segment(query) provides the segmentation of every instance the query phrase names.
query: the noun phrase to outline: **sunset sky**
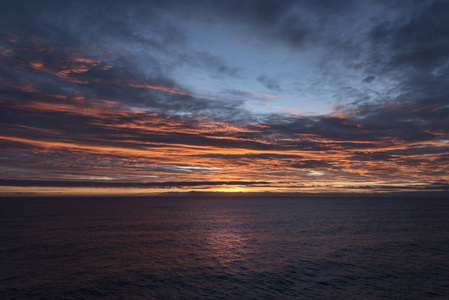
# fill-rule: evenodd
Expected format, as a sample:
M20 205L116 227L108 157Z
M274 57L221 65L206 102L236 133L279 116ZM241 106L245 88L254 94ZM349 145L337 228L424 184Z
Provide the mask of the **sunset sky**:
M449 1L164 1L3 1L0 5L0 195L137 195L197 191L240 192L344 192L449 191Z

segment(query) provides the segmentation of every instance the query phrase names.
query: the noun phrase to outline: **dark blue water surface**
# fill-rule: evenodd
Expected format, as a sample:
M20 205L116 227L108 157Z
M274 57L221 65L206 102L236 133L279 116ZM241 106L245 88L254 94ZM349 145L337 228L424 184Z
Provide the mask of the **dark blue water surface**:
M441 199L379 199L369 198L253 199L127 198L12 198L0 200L0 299L7 299L199 299L348 299L360 299L397 298L402 299L449 298L449 202Z

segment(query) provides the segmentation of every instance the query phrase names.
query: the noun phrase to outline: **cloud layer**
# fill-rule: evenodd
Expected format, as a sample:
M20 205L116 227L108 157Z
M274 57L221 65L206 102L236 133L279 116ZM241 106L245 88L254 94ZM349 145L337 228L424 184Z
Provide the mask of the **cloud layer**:
M51 2L1 3L0 22L0 144L0 192L6 194L18 193L25 187L54 187L64 194L64 188L151 188L151 192L171 190L295 191L374 190L447 190L449 151L449 34L448 3L444 1L410 2L405 6L399 3L340 1L321 2L311 1L176 1L91 3L87 1Z

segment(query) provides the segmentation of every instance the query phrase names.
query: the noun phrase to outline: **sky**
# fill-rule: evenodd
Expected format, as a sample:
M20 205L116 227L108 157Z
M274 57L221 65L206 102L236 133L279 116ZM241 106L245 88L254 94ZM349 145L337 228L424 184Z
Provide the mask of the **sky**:
M145 195L182 192L268 192L299 193L338 192L449 191L449 1L196 1L156 1L2 1L0 5L0 195Z

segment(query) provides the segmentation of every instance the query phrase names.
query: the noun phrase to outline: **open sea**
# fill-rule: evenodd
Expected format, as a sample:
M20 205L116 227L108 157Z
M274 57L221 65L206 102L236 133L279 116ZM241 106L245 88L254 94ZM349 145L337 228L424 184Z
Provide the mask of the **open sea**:
M150 198L4 198L0 199L0 299L434 299L449 299L449 200L412 198Z

